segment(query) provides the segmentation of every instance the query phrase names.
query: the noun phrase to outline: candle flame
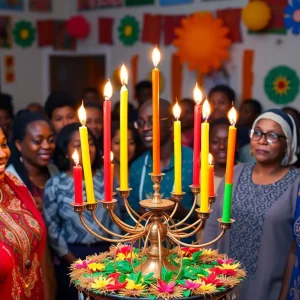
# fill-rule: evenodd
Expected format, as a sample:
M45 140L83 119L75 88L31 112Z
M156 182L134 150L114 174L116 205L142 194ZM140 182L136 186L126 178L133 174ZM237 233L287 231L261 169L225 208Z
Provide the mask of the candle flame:
M152 55L152 59L154 67L157 67L160 60L160 52L157 46L153 49Z
M112 96L112 86L110 81L109 79L105 85L104 92L104 94L105 100L109 100Z
M207 120L209 118L210 112L210 106L208 100L206 99L203 104L202 109L202 111L203 119Z
M114 155L112 151L110 153L110 157L111 163L113 161L114 157Z
M128 83L128 73L126 68L124 64L123 64L121 68L120 75L120 77L122 85L127 85Z
M81 124L84 125L86 124L86 111L84 107L83 102L82 103L82 104L79 109L78 112L78 117L80 121Z
M198 86L197 82L193 92L194 96L194 99L197 105L199 105L201 103L202 99L202 93Z
M214 160L212 155L210 152L209 155L208 160L210 165L212 165Z
M174 117L178 120L180 118L181 110L179 105L177 101L176 103L173 107L173 113Z
M79 164L79 157L77 149L75 149L74 154L73 152L72 159L73 159L76 166Z
M237 113L235 108L233 107L229 110L228 114L228 118L230 122L233 126L236 124L237 117Z

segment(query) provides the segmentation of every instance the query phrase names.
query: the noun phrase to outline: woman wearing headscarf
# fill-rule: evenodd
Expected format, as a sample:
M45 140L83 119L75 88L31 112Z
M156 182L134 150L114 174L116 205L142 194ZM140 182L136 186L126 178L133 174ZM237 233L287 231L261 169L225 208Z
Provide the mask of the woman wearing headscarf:
M293 240L291 228L293 223L296 204L296 196L300 179L300 171L292 166L297 159L298 137L294 119L280 109L271 109L260 115L255 121L252 128L250 138L251 152L257 162L253 164L240 164L235 167L232 206L232 217L235 221L231 228L220 241L213 246L221 252L227 254L240 262L247 272L247 280L241 284L240 300L253 300L278 299L280 292L286 262ZM208 242L217 236L220 230L216 219L222 215L222 208L224 192L224 180L219 187L217 200L211 215L205 226L203 241Z

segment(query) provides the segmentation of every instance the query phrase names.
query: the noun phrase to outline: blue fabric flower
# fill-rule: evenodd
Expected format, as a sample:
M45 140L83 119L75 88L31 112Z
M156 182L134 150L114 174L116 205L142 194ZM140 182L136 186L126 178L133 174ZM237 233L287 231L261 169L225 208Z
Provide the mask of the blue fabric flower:
M300 0L292 0L292 3L288 5L285 9L284 14L285 12L284 22L285 26L287 29L291 29L292 27L292 33L296 35L298 35L300 32Z

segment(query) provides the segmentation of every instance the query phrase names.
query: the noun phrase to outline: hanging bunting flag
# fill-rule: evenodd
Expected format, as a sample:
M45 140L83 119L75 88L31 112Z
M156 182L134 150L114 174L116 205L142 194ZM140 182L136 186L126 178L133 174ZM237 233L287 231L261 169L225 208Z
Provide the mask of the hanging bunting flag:
M156 45L160 44L160 37L162 26L162 16L158 15L144 14L143 22L142 41L142 42L146 43L150 43Z
M237 8L233 8L235 9L225 9L217 10L216 13L217 18L222 19L224 23L225 26L229 29L229 33L228 35L232 42L235 43L241 43L242 41L241 26L240 28L241 20L241 9Z
M184 16L176 16L166 15L168 16L164 16L164 20L163 25L164 29L163 32L164 44L166 45L171 45L176 36L174 30L175 28L180 27L182 18L186 17Z
M125 5L128 6L133 6L146 5L150 5L154 4L154 0L125 0Z
M113 25L114 19L109 17L102 17L98 19L98 43L101 44L108 44L112 45L113 43L113 33L112 35L113 29Z
M139 59L139 55L134 55L131 59L131 71L132 75L131 73L132 90L135 90L135 87L138 81L138 67Z
M160 5L162 6L173 5L184 4L188 4L193 3L193 0L160 0Z
M248 50L244 50L243 59L243 68L242 95L242 101L252 98L253 79L253 69L254 51L251 49L246 49Z
M171 68L171 88L172 102L175 102L177 98L179 100L181 99L182 91L182 65L180 61L180 57L178 55L174 54L172 55Z
M38 43L39 47L49 46L53 45L54 39L54 21L52 20L38 20L37 23Z

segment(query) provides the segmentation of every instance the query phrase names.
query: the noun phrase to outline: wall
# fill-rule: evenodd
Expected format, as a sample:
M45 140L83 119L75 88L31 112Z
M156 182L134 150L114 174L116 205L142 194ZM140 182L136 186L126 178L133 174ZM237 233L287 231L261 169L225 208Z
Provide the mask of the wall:
M149 13L171 15L188 14L197 11L212 11L220 8L237 7L244 7L248 2L247 0L226 0L212 1L208 2L196 0L191 4L163 7L159 5L157 0L157 4L152 6L145 6L130 8L120 8L96 10L82 13L92 23L92 32L89 38L79 44L79 52L81 47L92 49L101 49L110 53L110 58L108 61L108 69L111 71L106 75L111 76L112 71L123 63L128 64L131 57L135 54L140 54L139 75L139 79L147 78L147 74L152 69L151 54L154 45L138 42L131 47L124 46L119 42L116 28L114 31L114 39L115 43L113 46L97 45L97 20L99 16L106 16L115 18L115 28L117 27L121 18L126 15L134 15L141 23L145 12ZM291 66L300 74L300 63L298 59L298 54L300 43L299 37L289 33L285 36L277 35L251 35L247 34L245 27L242 26L244 42L241 44L234 44L231 50L231 61L225 65L230 74L230 85L234 88L239 98L241 94L243 49L255 49L253 96L261 101L265 108L277 106L269 101L263 90L263 83L266 73L273 67L280 64L285 64ZM170 80L168 80L170 73L170 61L171 55L176 49L172 46L165 47L159 46L162 53L162 59L159 66L161 70L167 78L166 87L161 96L170 100ZM182 94L183 97L191 97L196 78L195 72L189 72L185 66ZM300 108L300 93L296 100L290 105ZM208 77L205 83L207 91L214 83ZM72 14L77 14L75 0L72 9ZM276 43L280 39L282 43ZM115 102L117 97L115 93ZM132 90L130 95L133 96Z

